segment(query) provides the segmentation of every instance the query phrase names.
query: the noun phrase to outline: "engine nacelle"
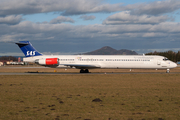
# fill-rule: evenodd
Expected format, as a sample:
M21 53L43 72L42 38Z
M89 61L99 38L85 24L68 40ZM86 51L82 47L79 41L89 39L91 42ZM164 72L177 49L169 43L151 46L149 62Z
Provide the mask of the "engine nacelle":
M57 58L48 58L44 59L39 59L34 62L40 65L46 65L44 66L48 65L47 66L59 65L59 59Z

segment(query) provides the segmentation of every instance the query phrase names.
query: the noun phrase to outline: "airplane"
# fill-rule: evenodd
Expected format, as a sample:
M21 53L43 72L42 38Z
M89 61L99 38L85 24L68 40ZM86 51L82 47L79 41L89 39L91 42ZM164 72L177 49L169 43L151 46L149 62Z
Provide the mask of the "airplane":
M80 69L80 73L89 73L89 69L98 69L96 68L105 69L167 69L166 73L170 73L170 69L177 67L177 64L169 60L165 57L156 55L44 55L36 50L29 41L20 41L18 42L14 43L18 45L26 57L22 59L25 62L32 62L38 64L42 66L57 68L73 68Z

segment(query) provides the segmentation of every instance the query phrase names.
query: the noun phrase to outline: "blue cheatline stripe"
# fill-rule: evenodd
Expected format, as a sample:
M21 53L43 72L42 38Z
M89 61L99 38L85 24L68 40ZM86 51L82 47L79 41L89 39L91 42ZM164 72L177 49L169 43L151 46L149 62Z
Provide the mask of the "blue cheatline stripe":
M37 51L32 45L29 41L19 41L19 43L16 43L20 48L26 57L30 57L43 55Z

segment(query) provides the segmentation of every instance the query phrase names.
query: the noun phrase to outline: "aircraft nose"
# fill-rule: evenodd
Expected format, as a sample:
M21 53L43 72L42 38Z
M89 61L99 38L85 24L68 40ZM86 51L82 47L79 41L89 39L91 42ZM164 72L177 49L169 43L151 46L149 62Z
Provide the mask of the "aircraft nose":
M173 68L177 67L177 64L173 62L171 65Z

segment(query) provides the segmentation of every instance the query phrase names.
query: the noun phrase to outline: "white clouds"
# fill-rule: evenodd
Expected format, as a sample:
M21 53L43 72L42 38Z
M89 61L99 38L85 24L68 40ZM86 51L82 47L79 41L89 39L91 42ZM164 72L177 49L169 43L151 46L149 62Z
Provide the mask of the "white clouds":
M141 15L132 15L131 16L130 11L123 11L125 12L121 12L108 17L107 19L103 21L103 24L110 25L126 24L157 24L165 21L169 19L168 18L167 16L157 16Z
M158 32L167 33L165 34L169 33L168 34L172 33L170 34L176 33L174 34L180 33L180 23L169 22L165 22L163 23L162 23L155 25L152 27L151 27L150 31L154 32Z
M177 23L169 22L165 22L158 24L145 24L141 25L135 24L129 24L123 25L125 24L115 25L90 25L76 26L68 24L55 24L45 23L47 24L39 23L34 23L25 21L18 24L11 26L0 24L0 28L5 29L5 34L1 30L0 35L0 41L18 41L23 40L34 41L38 42L39 41L44 44L48 45L48 48L43 46L39 46L39 48L45 50L41 52L48 51L55 52L59 51L59 45L63 48L69 46L73 47L79 45L78 49L83 46L85 48L90 46L90 44L99 44L103 46L111 44L114 45L118 45L124 48L128 49L127 46L132 47L136 46L136 48L140 46L146 47L153 46L159 46L168 47L164 45L165 43L168 45L175 43L174 47L177 47L177 42L179 39L180 25ZM151 40L156 41L162 41L157 44L157 42L151 43ZM51 45L52 42L56 43L56 45ZM173 39L173 42L169 41ZM69 51L73 51L70 48ZM58 51L52 51L56 49ZM85 49L80 51L87 50ZM126 44L126 48L125 45L123 45ZM63 52L65 51L60 51Z
M103 0L38 0L0 0L0 41L14 41L23 40L47 42L45 43L49 45L49 48L53 48L57 45L55 49L59 48L59 44L63 46L68 45L76 44L79 50L82 46L85 48L94 46L98 44L103 45L108 45L110 44L119 46L129 48L136 46L136 48L143 47L149 47L150 43L152 48L161 44L153 44L159 41L167 45L165 47L169 45L176 46L179 41L180 34L180 24L173 22L167 22L171 18L163 13L170 13L179 9L180 7L180 0L171 0L155 1L155 2L127 5L126 6L120 3L116 4L108 4L103 2ZM55 12L65 16L60 16L48 21L50 22L39 23L35 23L21 19L24 14L44 13L48 13L49 12ZM70 23L74 23L80 18L84 20L83 22L89 24L87 20L93 20L93 23L105 18L100 18L101 16L97 16L101 13L110 13L112 12L116 12L115 14L108 17L103 21L103 24L90 25L86 25L66 24L66 22ZM52 41L57 44L51 46ZM155 41L154 43L150 41ZM92 14L97 13L99 14Z
M0 18L0 24L17 24L22 20L22 16L20 15L14 16L16 15L9 15L11 16L1 17Z
M180 25L177 23L167 22L160 24L150 25L152 24L145 24L141 25L135 24L131 24L123 25L125 24L117 25L92 25L76 26L68 24L54 24L48 23L44 24L34 23L25 21L16 25L10 26L4 26L4 27L0 25L1 28L6 28L6 32L7 30L9 32L4 35L5 34L0 32L0 40L7 39L19 39L26 40L37 39L42 40L47 38L51 38L53 40L66 40L86 38L90 39L91 38L97 38L97 40L109 39L110 40L116 39L117 37L121 38L125 37L130 38L132 35L133 40L134 40L145 37L152 37L156 38L161 36L162 38L174 35L175 34L179 35L180 29ZM136 35L137 38L133 38Z
M167 37L167 34L166 33L162 33L156 32L158 33L154 32L146 32L148 33L144 33L142 37L151 38L158 37L156 38L161 37Z
M50 21L51 24L59 24L63 22L67 22L74 23L75 22L72 18L68 17L60 16Z
M175 11L179 9L180 9L180 1L178 0L165 0L161 1L157 1L149 3L144 3L135 5L131 5L125 6L128 8L132 10L134 14L140 14L138 15L143 14L154 15L158 15L166 13L170 13Z
M92 15L91 16L83 15L81 16L80 17L80 18L86 21L87 20L94 20L96 17Z
M29 14L40 13L55 12L59 12L64 14L62 15L75 15L91 13L105 13L128 10L133 11L134 14L140 14L157 15L165 13L169 13L174 11L180 9L180 1L178 0L171 0L157 1L149 3L134 4L125 6L124 7L122 3L115 4L111 4L103 3L102 0L50 0L52 1L46 0L12 0L1 0L0 7L0 15L4 15L23 14Z
M56 12L63 12L63 15L74 15L88 13L107 12L111 12L115 11L120 10L120 4L104 4L100 2L103 0L50 0L52 1L46 0L12 0L6 0L2 1L1 0L0 9L0 15L20 14L32 14L37 13Z
M108 13L109 12L114 12L124 10L120 7L122 7L122 3L117 3L119 4L104 4L94 7L91 9L90 8L90 12L94 13L99 12L104 12Z

